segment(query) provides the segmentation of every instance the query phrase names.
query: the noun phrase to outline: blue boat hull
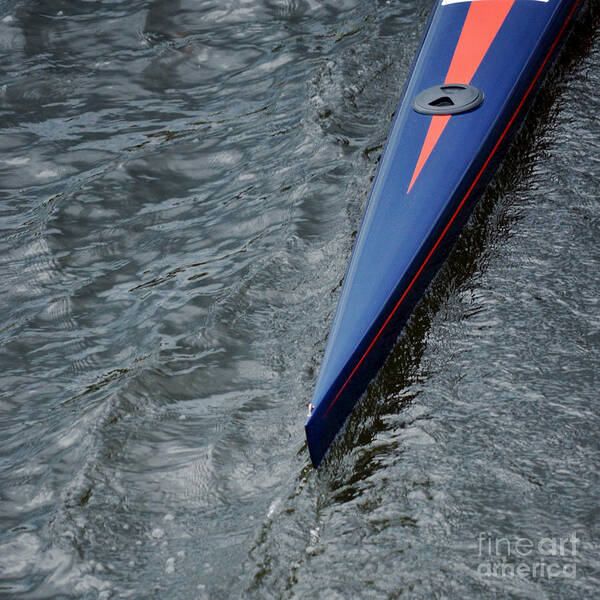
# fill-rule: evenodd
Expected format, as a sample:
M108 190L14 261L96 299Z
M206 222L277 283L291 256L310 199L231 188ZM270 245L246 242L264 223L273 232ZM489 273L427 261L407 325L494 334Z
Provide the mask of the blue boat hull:
M370 382L384 362L401 329L447 255L497 163L501 153L578 4L578 0L439 0L433 11L401 101L378 170L347 271L305 427L312 464L318 466L341 427ZM457 84L467 84L482 92L483 103L458 114L447 114L453 101L442 94ZM423 114L412 107L421 92L433 86L442 86L439 98L429 108L442 114Z

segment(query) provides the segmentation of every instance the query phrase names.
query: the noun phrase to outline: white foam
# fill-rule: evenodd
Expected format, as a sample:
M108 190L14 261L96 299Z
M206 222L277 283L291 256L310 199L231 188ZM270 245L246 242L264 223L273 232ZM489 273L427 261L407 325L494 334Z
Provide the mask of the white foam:
M167 574L171 574L175 572L175 558L171 557L167 559L166 564L165 571Z
M54 177L58 175L58 172L50 169L46 169L36 174L36 178L41 179L46 179Z
M31 161L29 157L16 157L14 158L8 159L3 161L4 163L8 165L15 166L24 165Z

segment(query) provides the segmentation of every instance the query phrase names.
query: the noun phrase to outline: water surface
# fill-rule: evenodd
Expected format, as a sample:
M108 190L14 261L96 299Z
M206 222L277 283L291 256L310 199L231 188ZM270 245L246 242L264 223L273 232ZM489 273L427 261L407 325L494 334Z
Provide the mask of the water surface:
M600 195L600 12L589 2L514 145L455 250L322 469L311 469L302 427L353 240L397 102L432 4L428 1L316 2L310 0L202 2L167 0L116 2L13 0L0 9L0 596L14 598L595 598L598 594L600 558L598 369L600 364L599 257ZM497 577L485 575L488 540L560 538L575 533L582 540L575 555L576 577ZM537 547L526 562L545 558Z

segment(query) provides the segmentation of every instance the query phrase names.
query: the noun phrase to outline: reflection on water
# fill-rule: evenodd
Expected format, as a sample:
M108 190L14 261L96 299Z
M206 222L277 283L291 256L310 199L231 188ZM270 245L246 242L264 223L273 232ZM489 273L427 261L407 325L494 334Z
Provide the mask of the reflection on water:
M17 598L96 598L363 597L506 597L593 597L597 562L597 372L599 344L597 263L598 205L598 10L590 5L537 103L539 117L530 118L459 244L322 470L310 469L302 426L354 235L396 104L429 11L429 2L171 2L89 3L15 0L0 7L0 187L0 441L0 595ZM575 579L492 579L477 573L479 533L533 539L578 533L583 538Z

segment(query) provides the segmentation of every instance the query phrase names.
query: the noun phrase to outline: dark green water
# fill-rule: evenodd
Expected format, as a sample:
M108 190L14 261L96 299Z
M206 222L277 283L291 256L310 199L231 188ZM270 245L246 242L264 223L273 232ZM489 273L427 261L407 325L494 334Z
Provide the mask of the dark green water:
M10 0L0 7L0 598L274 598L597 598L600 592L600 393L600 205L600 6L589 2L512 149L447 263L325 465L317 474L310 466L303 433L304 419L354 236L394 111L432 3L428 1L234 1L230 2ZM503 560L530 570L520 576L491 572Z

